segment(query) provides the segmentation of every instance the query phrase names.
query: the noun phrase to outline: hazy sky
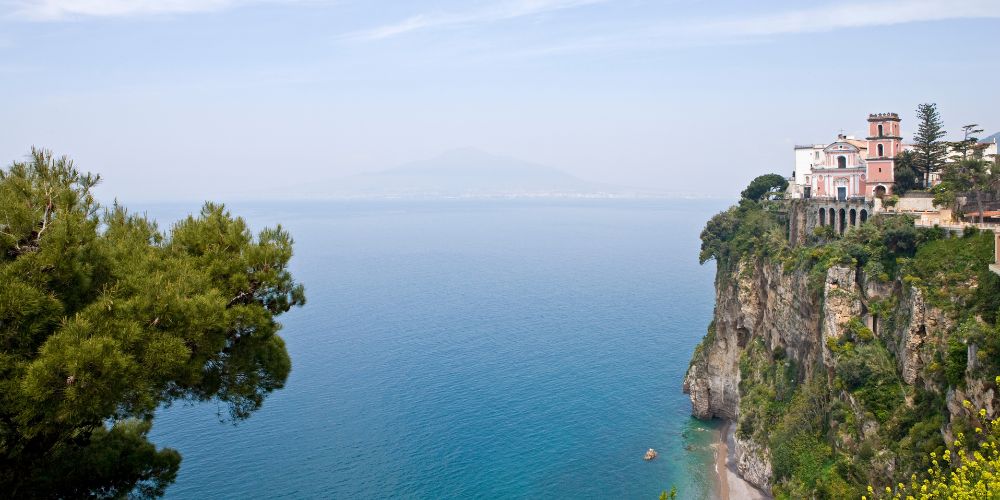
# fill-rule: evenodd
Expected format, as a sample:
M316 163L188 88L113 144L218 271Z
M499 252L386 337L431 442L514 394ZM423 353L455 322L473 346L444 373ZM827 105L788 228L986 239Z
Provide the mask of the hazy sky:
M80 167L104 175L101 194L125 200L246 198L274 191L288 196L290 187L393 166L455 148L471 146L557 167L593 181L723 196L735 195L756 173L792 171L792 144L828 141L841 129L862 136L868 112L901 112L905 137L913 136L913 109L921 102L937 102L949 132L976 121L990 133L1000 131L1000 64L1000 0L755 1L635 0L453 0L443 1L313 0L0 0L0 160L6 165L38 145L72 156Z

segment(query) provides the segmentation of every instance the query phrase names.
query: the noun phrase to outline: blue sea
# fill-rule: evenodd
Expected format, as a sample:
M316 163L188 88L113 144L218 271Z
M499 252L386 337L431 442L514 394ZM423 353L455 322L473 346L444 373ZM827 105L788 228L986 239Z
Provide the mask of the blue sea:
M294 366L285 388L272 394L253 417L237 424L221 422L217 404L177 405L158 411L151 438L158 445L177 449L183 456L181 471L166 497L179 499L228 498L656 498L660 491L676 486L682 499L714 496L713 443L718 428L692 419L680 386L691 354L712 317L714 265L698 266L699 231L709 216L723 207L721 202L586 200L582 201L501 201L238 203L229 207L257 228L281 222L295 237L294 276L306 285L308 304L279 318ZM200 207L196 204L130 208L146 211L164 226ZM656 461L642 460L648 447L660 452Z

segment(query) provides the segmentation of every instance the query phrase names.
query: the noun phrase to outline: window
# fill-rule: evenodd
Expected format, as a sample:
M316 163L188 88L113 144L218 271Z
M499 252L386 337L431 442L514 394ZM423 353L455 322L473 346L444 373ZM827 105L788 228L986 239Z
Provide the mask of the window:
M883 126L884 125L880 124L878 126L878 137L883 137Z
M878 144L877 147L877 156L879 157L883 157L884 155L884 148L883 144ZM881 136L881 131L880 134Z
M838 168L846 168L847 166L847 160L845 156L838 156L837 160L838 164Z

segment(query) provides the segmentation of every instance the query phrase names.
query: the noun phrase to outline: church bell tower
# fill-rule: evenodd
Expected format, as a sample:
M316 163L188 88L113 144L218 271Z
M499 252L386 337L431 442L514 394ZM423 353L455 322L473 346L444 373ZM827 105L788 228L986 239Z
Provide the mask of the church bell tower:
M886 196L893 193L895 157L902 151L902 141L899 127L900 119L897 113L879 113L869 115L868 119L869 127L867 142L866 198Z

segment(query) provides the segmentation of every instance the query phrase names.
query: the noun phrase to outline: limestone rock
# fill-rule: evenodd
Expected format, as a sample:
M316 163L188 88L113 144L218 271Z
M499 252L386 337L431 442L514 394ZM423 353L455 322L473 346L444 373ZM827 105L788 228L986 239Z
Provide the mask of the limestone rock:
M772 476L772 468L769 451L766 447L752 441L740 439L739 435L734 436L736 464L738 474L756 487L764 491L770 491Z

